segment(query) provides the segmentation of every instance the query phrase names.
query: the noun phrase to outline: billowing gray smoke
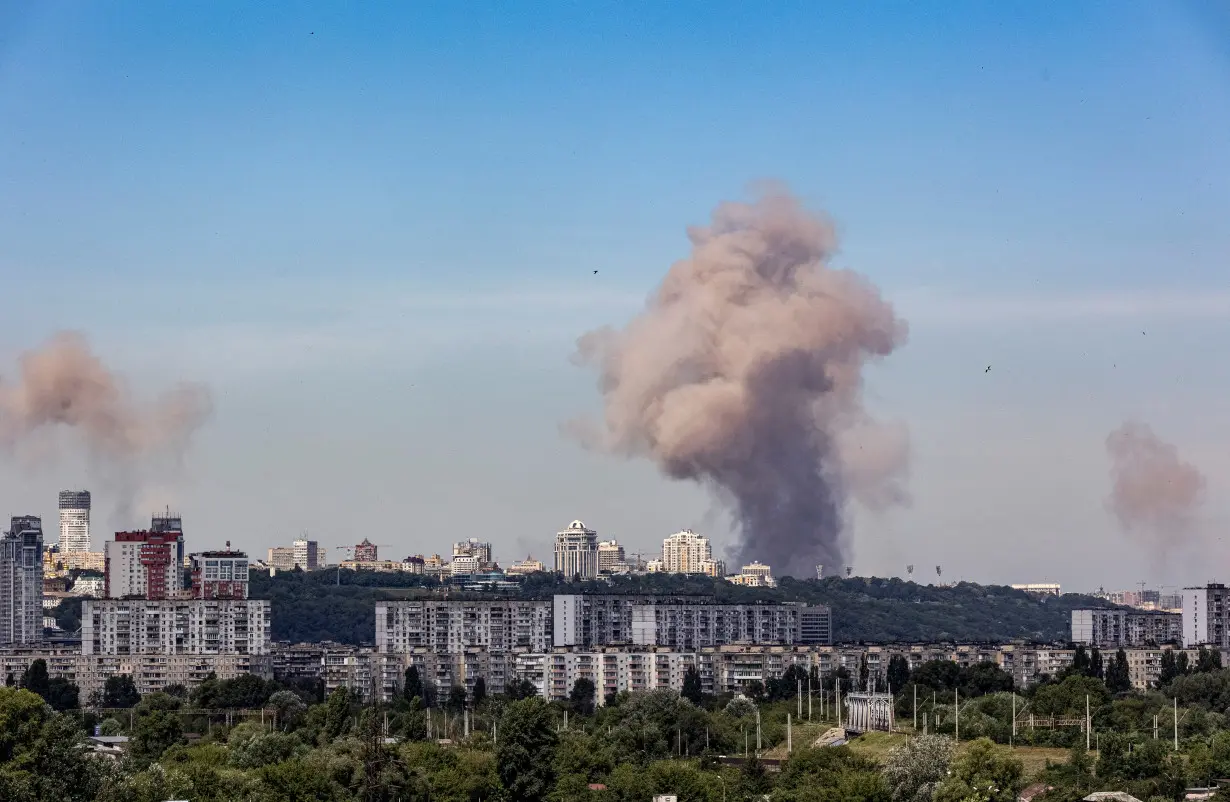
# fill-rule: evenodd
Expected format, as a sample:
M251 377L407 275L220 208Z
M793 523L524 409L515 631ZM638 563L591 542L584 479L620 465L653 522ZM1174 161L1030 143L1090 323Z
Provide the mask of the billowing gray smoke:
M1181 546L1194 532L1199 511L1205 495L1206 480L1198 468L1182 460L1175 446L1160 439L1147 424L1128 421L1107 436L1106 446L1111 462L1112 489L1106 505L1116 517L1125 532L1139 539L1160 558L1173 547Z
M868 359L885 356L904 343L908 329L865 278L827 265L836 241L830 223L805 211L791 195L773 190L752 204L726 203L716 208L709 226L690 229L691 256L674 264L644 310L622 330L603 329L583 335L578 344L578 359L598 367L604 403L604 424L581 433L587 443L624 455L650 457L671 478L697 480L712 488L733 513L740 538L731 556L740 561L759 559L781 574L812 577L819 562L834 569L844 564L849 547L843 527L848 497L876 507L906 500L900 481L909 448L904 430L881 427L866 414L862 400L862 370Z
M211 399L206 389L198 385L179 385L151 405L141 405L129 396L122 382L92 353L83 336L73 333L60 333L40 348L21 355L16 382L0 379L0 447L12 450L40 433L63 425L78 435L91 458L110 473L106 480L120 486L116 492L130 496L139 470L152 458L180 456L191 436L211 414ZM132 498L120 498L121 506Z

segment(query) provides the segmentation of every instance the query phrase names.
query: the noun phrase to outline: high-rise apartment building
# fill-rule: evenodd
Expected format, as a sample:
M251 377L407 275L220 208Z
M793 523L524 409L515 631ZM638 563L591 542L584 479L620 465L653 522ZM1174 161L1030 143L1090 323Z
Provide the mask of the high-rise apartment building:
M484 568L490 566L493 562L492 556L493 552L492 543L480 541L476 538L471 538L467 540L454 543L452 549L452 554L454 561L459 557L474 557L478 566Z
M59 536L58 549L61 554L91 552L90 523L91 495L88 491L78 491L64 490L59 492L58 500L59 516Z
M354 562L374 562L378 561L378 549L377 545L372 543L366 538L354 547L353 558Z
M597 554L598 562L598 573L605 574L626 573L628 569L625 558L625 550L615 539L598 542Z
M42 640L43 560L43 538L40 518L32 516L12 517L9 531L0 536L0 645L30 644Z
M106 594L110 598L142 597L149 599L168 599L183 589L184 539L180 518L169 516L152 518L151 529L116 533L114 540L106 542L105 555Z
M1202 645L1209 645L1221 648L1230 647L1230 592L1224 584L1217 583L1199 587L1184 588L1182 592L1182 639L1184 648L1192 648Z
M569 524L568 528L557 533L555 543L555 571L569 579L576 577L583 579L595 579L598 574L598 543L596 531L587 528L581 520L575 520Z
M711 545L708 539L689 530L683 530L665 538L663 542L663 569L669 573L696 574L705 573L706 564L713 562Z
M558 594L553 597L553 647L639 646L689 649L736 644L829 644L832 637L831 610L826 606L795 603L718 604L712 597L682 597Z
M453 653L472 648L506 651L517 649L542 650L550 648L552 602L545 600L421 600L376 602L376 647L379 652L403 652L418 647L427 647L438 653Z
M319 557L319 546L317 541L302 538L294 540L292 544L294 565L305 571L316 571L322 566Z
M191 585L192 597L196 599L248 599L249 577L249 562L245 552L231 550L228 541L226 550L204 552L190 555L191 569Z
M1162 644L1180 643L1182 636L1182 618L1180 614L1161 611L1110 609L1078 609L1071 611L1071 638L1073 643L1097 647L1102 649L1156 647Z
M89 655L268 654L270 642L270 602L266 600L128 600L84 600L82 612L82 654Z

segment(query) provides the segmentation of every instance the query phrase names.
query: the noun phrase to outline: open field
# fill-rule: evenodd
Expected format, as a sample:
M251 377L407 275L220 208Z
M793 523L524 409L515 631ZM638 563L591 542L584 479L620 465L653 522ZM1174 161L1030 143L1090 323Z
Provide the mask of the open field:
M870 732L849 741L849 747L852 751L881 763L892 749L908 741L910 734L901 732ZM1045 768L1048 761L1055 763L1067 762L1068 750L1060 747L1014 747L1011 752L1023 763L1025 778L1032 778ZM829 728L832 724L815 724L796 727L794 734L794 746L799 749L809 746ZM787 755L785 744L781 743L763 755L767 758L785 759ZM1092 756L1096 761L1096 751Z

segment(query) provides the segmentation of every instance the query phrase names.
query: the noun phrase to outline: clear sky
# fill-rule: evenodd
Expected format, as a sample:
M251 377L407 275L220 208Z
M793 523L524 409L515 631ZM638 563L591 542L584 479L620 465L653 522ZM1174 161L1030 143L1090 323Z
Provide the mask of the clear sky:
M856 572L901 575L907 563L978 581L1056 581L1086 587L1230 580L1230 414L1230 14L1221 3L781 3L8 3L0 12L0 374L12 374L16 355L63 328L81 330L140 394L184 378L209 383L217 406L181 471L142 491L142 505L179 507L193 550L232 541L256 555L305 531L330 546L371 538L396 554L444 551L456 537L490 537L501 560L548 555L552 534L576 517L635 550L656 551L663 535L687 526L726 542L728 521L700 489L660 479L651 466L583 452L559 433L560 422L598 410L594 377L568 362L579 333L630 318L718 201L745 198L750 181L774 177L835 219L843 241L838 263L870 275L911 324L911 343L869 374L871 405L911 428L913 507L880 518L856 513ZM1209 476L1204 541L1163 566L1118 533L1107 511L1106 433L1131 416L1148 422ZM66 445L57 461L0 463L0 513L55 515L55 490L80 484L96 489L95 537L130 521L109 520L106 482Z

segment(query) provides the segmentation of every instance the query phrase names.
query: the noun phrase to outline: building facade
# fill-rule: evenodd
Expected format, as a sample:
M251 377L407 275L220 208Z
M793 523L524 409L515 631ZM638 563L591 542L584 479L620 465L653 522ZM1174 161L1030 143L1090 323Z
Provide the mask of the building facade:
M369 539L365 538L362 542L358 544L354 547L353 558L354 562L374 562L378 561L378 548L376 544L371 543Z
M541 561L533 559L531 554L525 560L515 561L508 568L506 573L510 575L526 575L545 571L545 566Z
M59 520L59 553L65 554L91 551L90 521L91 495L88 491L77 491L65 490L59 492L58 498Z
M234 654L263 655L268 653L270 642L270 602L266 600L127 600L84 600L82 612L82 654L115 656L142 655Z
M176 595L183 587L184 540L182 531L156 531L152 529L115 533L114 540L105 543L105 560L106 593L109 598L141 597L151 599L165 599Z
M665 538L663 542L662 561L662 570L669 573L696 574L705 574L705 564L713 561L712 550L709 539L689 530L683 530Z
M322 563L320 559L320 549L317 541L301 538L293 541L292 545L293 559L293 565L304 571L315 571L322 567Z
M625 558L625 550L615 539L599 542L597 548L598 574L609 574L626 573L628 569Z
M249 561L245 552L230 550L228 541L226 550L204 552L190 555L191 575L191 596L196 599L248 599L249 579Z
M1180 614L1158 611L1111 609L1078 609L1071 612L1071 635L1073 643L1105 649L1120 648L1140 648L1172 643L1182 644L1182 618Z
M827 607L795 603L721 604L708 597L681 597L556 594L552 603L552 644L556 647L599 647L621 645L666 647L680 649L693 649L741 643L770 644L832 643L831 610Z
M491 543L478 540L477 538L472 538L454 543L452 547L452 557L455 562L458 557L472 557L478 566L485 569L493 564L493 552Z
M272 569L279 571L285 571L289 572L294 570L297 564L295 550L293 547L273 547L268 549L267 554L267 565Z
M574 520L566 529L557 533L555 541L555 571L568 578L578 577L583 580L596 578L598 574L598 541L596 531L587 528L581 520Z
M403 652L425 647L440 653L455 653L470 648L480 648L493 651L509 651L518 649L543 650L550 648L552 603L548 601L522 600L418 600L376 603L376 649L383 653Z
M743 566L739 574L726 578L733 583L750 587L776 587L776 581L772 576L770 566L757 561Z
M1184 588L1182 592L1182 640L1185 647L1190 648L1202 645L1209 645L1222 649L1230 647L1230 593L1224 584L1217 583L1199 587Z
M0 645L21 645L37 643L43 640L43 538L40 518L33 516L12 517L9 531L0 536Z

